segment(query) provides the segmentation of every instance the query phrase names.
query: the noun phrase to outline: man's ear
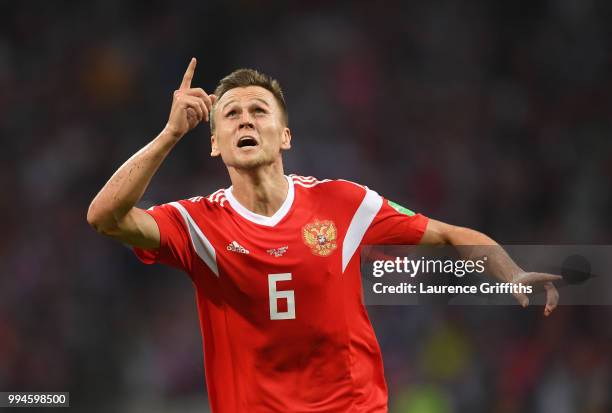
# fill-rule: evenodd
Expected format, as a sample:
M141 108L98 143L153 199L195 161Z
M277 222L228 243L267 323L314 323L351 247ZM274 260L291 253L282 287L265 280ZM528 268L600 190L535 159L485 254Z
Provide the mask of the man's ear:
M280 145L281 150L287 150L291 148L291 133L289 128L285 127L282 133L281 140L281 147Z
M218 148L216 136L214 135L215 134L211 135L211 157L216 157L220 155L220 152Z

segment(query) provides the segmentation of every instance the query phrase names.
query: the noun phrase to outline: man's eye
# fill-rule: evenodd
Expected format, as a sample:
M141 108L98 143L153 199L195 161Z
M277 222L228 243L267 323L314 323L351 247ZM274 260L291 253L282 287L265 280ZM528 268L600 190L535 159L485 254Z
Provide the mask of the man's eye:
M229 112L225 115L228 117L234 116L237 113L235 112L237 111L233 110Z
M265 113L265 110L261 108L256 108L255 111L257 113Z

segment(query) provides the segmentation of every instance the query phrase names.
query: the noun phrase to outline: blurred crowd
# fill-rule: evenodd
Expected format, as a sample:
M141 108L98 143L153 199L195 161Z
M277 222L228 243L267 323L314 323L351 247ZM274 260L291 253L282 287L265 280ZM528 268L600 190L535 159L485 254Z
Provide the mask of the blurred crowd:
M294 148L285 154L286 173L355 180L412 209L441 220L478 229L503 243L546 244L612 244L612 93L612 2L588 0L489 2L351 2L243 0L239 1L127 2L100 0L88 2L1 2L0 7L0 165L2 233L0 240L0 391L69 391L76 411L207 411L200 336L192 286L185 275L160 266L141 266L129 249L98 235L85 223L88 203L119 165L159 132L167 120L172 95L191 56L199 57L194 83L211 93L220 78L239 67L253 67L277 77L286 92ZM383 351L392 413L513 412L600 413L612 411L612 312L610 307L561 306L550 319L543 319L542 308L389 306L368 308ZM201 125L184 138L164 163L141 203L145 206L210 193L230 183L221 161L210 158L208 125Z

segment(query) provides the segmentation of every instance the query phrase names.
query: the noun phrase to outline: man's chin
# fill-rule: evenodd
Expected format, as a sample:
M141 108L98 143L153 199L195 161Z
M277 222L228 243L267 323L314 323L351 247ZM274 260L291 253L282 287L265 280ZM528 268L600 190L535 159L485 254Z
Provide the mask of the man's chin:
M234 159L231 163L225 164L229 167L236 168L234 169L249 170L256 169L263 166L273 163L272 161L260 156L254 156L252 157L241 157L238 159Z

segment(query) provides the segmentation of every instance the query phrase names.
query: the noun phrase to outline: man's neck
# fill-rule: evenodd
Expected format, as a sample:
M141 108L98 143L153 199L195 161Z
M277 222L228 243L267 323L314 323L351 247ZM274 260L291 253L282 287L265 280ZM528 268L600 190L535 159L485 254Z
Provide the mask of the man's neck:
M249 210L257 214L269 217L274 215L280 208L287 197L288 191L288 183L283 173L282 167L278 168L278 165L267 165L262 167L250 170L243 170L232 168L228 168L232 185L232 193L235 199L243 206Z

